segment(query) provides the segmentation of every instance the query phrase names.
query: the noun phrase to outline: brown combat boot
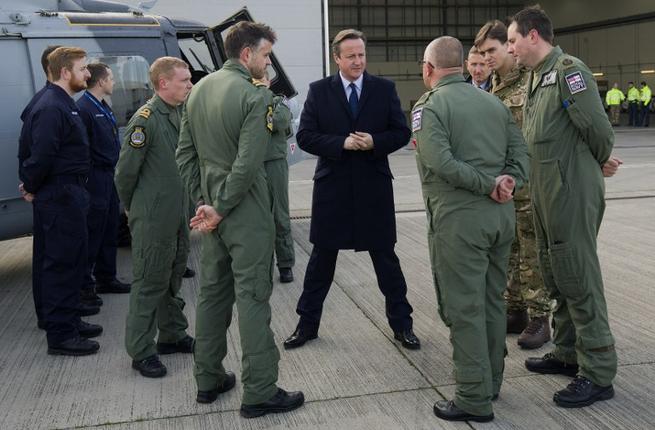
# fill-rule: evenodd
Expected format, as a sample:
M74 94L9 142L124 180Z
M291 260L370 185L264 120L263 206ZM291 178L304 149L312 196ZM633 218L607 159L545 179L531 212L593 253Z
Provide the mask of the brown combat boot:
M507 327L506 332L509 334L520 334L524 331L527 326L528 322L528 317L527 310L507 310Z
M532 318L527 326L519 336L517 342L520 347L524 349L538 349L551 339L549 320L548 316L544 316L542 317Z

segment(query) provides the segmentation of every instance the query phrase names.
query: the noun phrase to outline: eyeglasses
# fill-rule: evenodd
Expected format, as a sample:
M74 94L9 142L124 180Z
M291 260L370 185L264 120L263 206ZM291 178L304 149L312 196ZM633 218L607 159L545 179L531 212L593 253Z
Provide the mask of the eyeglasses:
M434 69L435 68L429 61L425 60L418 60L418 65L423 66L425 64L429 65L430 67Z

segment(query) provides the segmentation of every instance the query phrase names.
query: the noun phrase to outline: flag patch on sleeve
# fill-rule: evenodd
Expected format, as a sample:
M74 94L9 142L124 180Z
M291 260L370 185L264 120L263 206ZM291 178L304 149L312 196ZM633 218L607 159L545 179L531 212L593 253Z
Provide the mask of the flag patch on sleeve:
M423 108L420 108L413 111L412 112L412 132L415 132L421 130L422 122L422 114Z
M571 94L575 94L583 91L587 89L587 86L585 82L581 73L579 72L575 72L564 76Z

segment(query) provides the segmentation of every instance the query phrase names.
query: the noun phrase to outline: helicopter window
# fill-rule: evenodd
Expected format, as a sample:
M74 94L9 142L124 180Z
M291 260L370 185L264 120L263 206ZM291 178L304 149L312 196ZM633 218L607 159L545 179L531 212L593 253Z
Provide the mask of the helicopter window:
M199 78L208 74L216 70L212 57L210 53L210 49L206 41L204 34L200 33L192 34L178 33L178 42L183 58L190 66L192 75Z
M119 127L124 127L135 112L152 96L153 92L149 77L149 64L146 59L140 56L108 56L90 58L90 62L101 62L108 65L112 70L115 82L113 92L110 98L109 103L113 110Z

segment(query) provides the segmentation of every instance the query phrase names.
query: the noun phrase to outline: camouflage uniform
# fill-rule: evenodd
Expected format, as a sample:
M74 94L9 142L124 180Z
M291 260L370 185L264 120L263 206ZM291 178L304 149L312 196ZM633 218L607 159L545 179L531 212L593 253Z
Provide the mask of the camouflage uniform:
M537 251L529 189L527 185L516 192L514 198L516 213L516 232L515 239L512 245L508 270L508 286L505 296L509 311L521 311L527 308L531 319L549 315L551 311L551 306L538 265ZM516 67L502 79L495 71L492 78L492 94L496 95L510 110L518 126L522 129L523 117L523 110L529 73L523 69Z

